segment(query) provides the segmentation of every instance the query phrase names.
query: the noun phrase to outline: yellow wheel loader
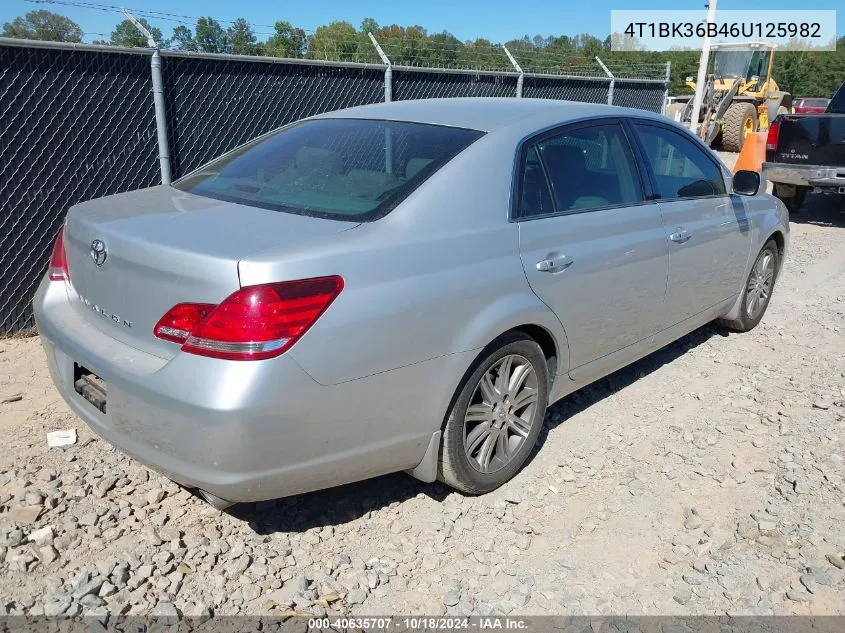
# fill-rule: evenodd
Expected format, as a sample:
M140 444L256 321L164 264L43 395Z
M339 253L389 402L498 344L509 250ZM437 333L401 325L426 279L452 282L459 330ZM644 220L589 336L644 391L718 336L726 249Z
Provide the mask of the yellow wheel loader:
M710 48L714 53L707 78L697 128L698 134L707 145L720 144L726 151L739 152L747 135L760 130L765 130L778 114L791 112L792 98L790 94L780 90L772 75L772 70L775 45L763 42L713 43ZM689 126L692 113L693 94L674 98L674 102L666 107L665 115ZM695 91L696 85L693 77L687 77L686 84Z

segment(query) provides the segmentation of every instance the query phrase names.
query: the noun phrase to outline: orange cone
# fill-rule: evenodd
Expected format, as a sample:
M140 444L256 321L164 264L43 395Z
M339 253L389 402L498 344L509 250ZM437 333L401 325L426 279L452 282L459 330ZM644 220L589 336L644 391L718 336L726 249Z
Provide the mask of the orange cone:
M733 170L734 173L740 170L745 170L761 172L762 164L765 160L765 147L767 136L767 131L748 134L746 137L743 146L739 154Z

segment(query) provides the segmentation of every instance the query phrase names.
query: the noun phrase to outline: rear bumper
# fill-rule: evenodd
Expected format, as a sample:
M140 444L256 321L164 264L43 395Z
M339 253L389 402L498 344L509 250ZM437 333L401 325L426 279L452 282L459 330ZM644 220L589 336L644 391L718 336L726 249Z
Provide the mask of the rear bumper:
M773 163L763 162L762 171L764 177L771 182L775 183L802 186L818 187L825 189L836 189L845 188L845 167L829 167L813 165L796 165L780 163ZM838 191L844 194L845 191Z
M418 466L434 432L438 430L443 413L433 414L434 403L424 400L419 381L435 380L443 369L436 360L329 387L315 382L289 355L265 361L224 361L180 353L168 360L142 352L104 334L72 309L64 283L43 281L34 299L35 317L54 384L72 409L101 437L180 484L202 489L231 502L269 499L333 486ZM73 390L74 363L80 364L106 381L108 391L105 415Z

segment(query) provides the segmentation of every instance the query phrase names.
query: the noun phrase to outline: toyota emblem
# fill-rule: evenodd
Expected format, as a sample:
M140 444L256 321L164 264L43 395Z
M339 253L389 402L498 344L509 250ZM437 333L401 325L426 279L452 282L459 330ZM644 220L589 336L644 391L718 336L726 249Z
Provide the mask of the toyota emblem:
M106 245L102 240L96 239L92 241L90 249L90 255L92 260L98 267L103 265L107 257L107 250Z

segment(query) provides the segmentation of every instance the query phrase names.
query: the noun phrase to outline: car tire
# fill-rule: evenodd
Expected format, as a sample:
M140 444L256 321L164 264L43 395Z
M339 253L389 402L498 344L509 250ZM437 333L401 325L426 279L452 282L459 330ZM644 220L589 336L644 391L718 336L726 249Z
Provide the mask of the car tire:
M788 187L775 183L773 189L773 195L782 201L790 213L795 213L799 212L810 187L804 186L792 186Z
M774 240L769 240L760 251L749 273L742 291L743 294L739 317L733 320L723 319L717 320L720 324L735 331L744 332L751 330L759 323L765 313L773 292L780 267L780 258L778 246Z
M522 332L513 332L502 336L487 347L465 377L458 389L444 426L438 473L438 480L464 493L481 494L494 490L512 478L526 462L540 433L548 404L549 378L546 358L539 344Z
M746 126L750 121L751 132L757 131L758 125L757 111L753 104L748 102L734 102L730 106L724 116L722 126L722 144L725 151L734 152L740 152L745 142L746 130Z

